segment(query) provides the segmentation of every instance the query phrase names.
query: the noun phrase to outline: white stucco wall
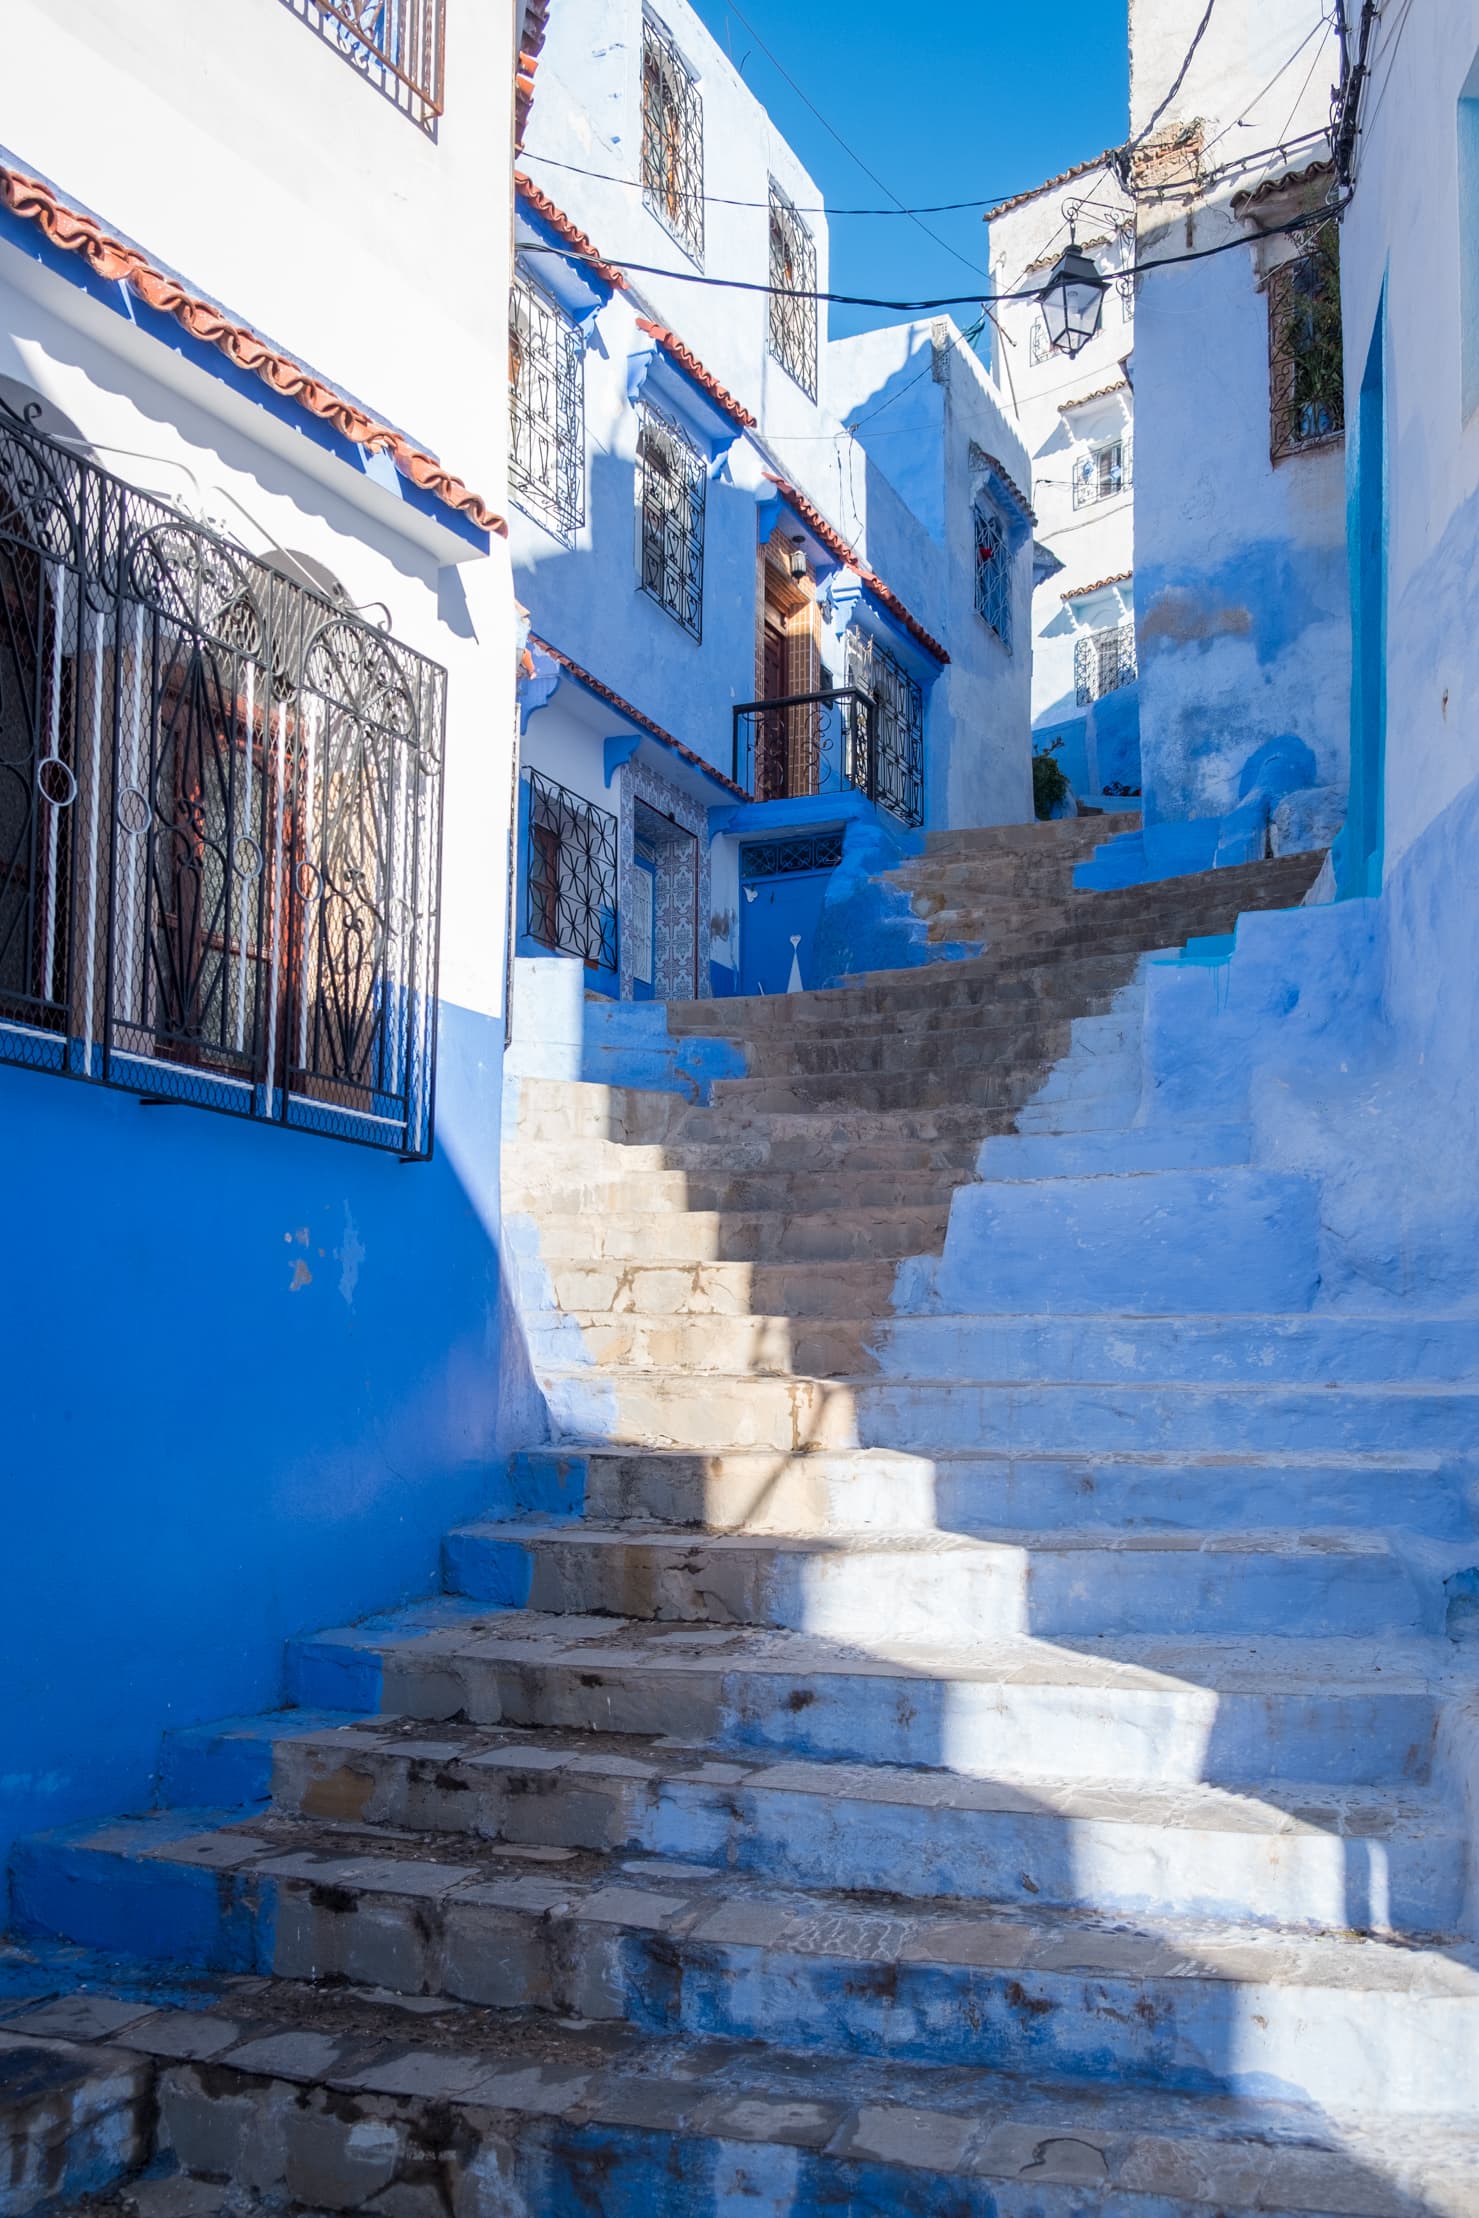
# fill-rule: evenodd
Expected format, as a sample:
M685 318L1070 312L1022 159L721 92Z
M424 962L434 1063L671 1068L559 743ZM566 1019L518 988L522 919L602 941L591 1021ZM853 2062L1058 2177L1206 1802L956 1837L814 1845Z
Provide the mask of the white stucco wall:
M1135 341L1133 289L1116 284L1106 293L1100 331L1075 360L1047 351L1039 306L1032 298L1002 300L996 312L994 363L1016 425L1032 458L1038 541L1062 564L1033 593L1033 731L1064 739L1063 759L1078 790L1092 794L1108 779L1123 783L1135 764L1133 688L1086 706L1078 704L1075 653L1078 637L1133 615L1135 550L1135 394L1126 365ZM1045 281L1075 226L1078 241L1107 275L1133 261L1132 202L1102 163L1009 206L990 220L992 290L999 294L1030 293ZM1075 506L1075 480L1091 468L1098 448L1120 441L1126 460L1123 489L1106 499ZM1084 588L1108 579L1125 582L1091 601L1079 597Z
M1201 156L1165 152L1159 168L1139 171L1139 265L1244 238L1248 246L1140 276L1136 324L1136 586L1145 803L1148 823L1223 816L1240 801L1261 751L1279 742L1299 758L1309 785L1340 783L1346 764L1349 638L1342 455L1339 444L1270 461L1267 272L1296 249L1284 238L1253 244L1255 230L1320 204L1324 179L1254 206L1241 221L1232 201L1320 159L1337 56L1317 0L1230 0L1215 12L1182 86L1157 127L1157 144L1199 127ZM1188 0L1131 0L1132 126L1142 131L1172 84L1202 12Z

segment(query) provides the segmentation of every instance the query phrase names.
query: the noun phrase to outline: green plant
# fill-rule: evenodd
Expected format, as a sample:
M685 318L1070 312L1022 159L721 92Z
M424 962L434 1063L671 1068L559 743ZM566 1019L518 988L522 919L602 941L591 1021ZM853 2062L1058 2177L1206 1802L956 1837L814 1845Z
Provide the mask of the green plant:
M1061 737L1050 742L1046 748L1034 751L1032 760L1034 809L1036 818L1043 820L1051 818L1055 809L1068 798L1071 790L1068 778L1056 757L1063 744Z

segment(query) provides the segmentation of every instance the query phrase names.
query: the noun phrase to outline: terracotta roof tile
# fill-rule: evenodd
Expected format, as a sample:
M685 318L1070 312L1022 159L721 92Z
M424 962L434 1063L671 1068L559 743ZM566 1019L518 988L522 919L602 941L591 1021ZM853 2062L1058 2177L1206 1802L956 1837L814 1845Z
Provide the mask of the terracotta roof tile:
M524 0L515 76L515 152L522 150L535 88L535 76L547 29L549 0Z
M993 470L1014 498L1028 522L1035 525L1037 520L1032 504L998 457L973 445L973 456Z
M1231 205L1235 213L1240 215L1274 197L1299 185L1312 184L1321 178L1334 175L1334 161L1327 157L1322 157L1301 168L1292 169L1266 179L1254 188L1233 195Z
M0 201L19 217L35 222L54 246L80 255L101 279L123 283L151 308L173 316L193 338L215 346L237 366L261 377L273 390L332 426L341 436L372 451L387 453L405 478L488 532L506 533L506 522L431 454L415 446L405 435L375 418L249 326L235 322L217 304L190 291L176 276L150 262L140 249L106 231L97 219L66 203L49 185L0 163Z
M1134 572L1129 570L1065 591L1061 596L1062 600L1069 601L1085 598L1099 591L1132 581Z
M1039 196L1088 173L1093 170L1107 166L1115 149L1108 149L1092 158L1071 167L1027 191L1021 192L987 209L982 220L989 222L1026 204Z
M757 420L704 366L686 345L670 330L645 317L636 318L639 328L654 339L663 350L734 420L747 429L757 428Z
M523 172L515 169L514 180L518 193L533 210L587 265L595 276L618 291L626 289L626 279L620 270L602 259L590 238Z
M839 561L855 569L870 593L895 615L916 640L943 665L951 659L945 647L926 630L878 575L864 564L840 532L797 487L768 470L765 475L814 533L837 557Z
M739 800L748 801L753 797L741 786L661 726L551 643L531 632L528 645L547 654L583 687L612 706L624 717L646 731L679 757L703 772Z
M1092 402L1131 389L1129 378L1122 377L1087 393L1071 398L1059 404L1059 414L1066 413Z

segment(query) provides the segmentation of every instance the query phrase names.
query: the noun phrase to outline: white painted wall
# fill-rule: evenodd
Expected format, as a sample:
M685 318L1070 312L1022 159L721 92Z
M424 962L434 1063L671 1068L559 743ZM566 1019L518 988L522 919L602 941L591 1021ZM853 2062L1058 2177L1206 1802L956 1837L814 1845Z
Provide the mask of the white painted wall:
M1157 126L1158 141L1199 123L1204 150L1199 163L1168 152L1158 178L1139 172L1139 264L1245 237L1249 245L1141 277L1136 322L1137 467L1136 522L1142 747L1147 823L1225 816L1240 800L1251 759L1272 742L1294 739L1310 751L1312 784L1339 783L1344 777L1348 699L1343 461L1339 445L1270 462L1267 269L1295 249L1285 240L1251 244L1255 228L1295 212L1287 201L1269 201L1241 222L1232 200L1319 158L1337 60L1319 0L1222 0L1178 93ZM1132 126L1141 133L1168 91L1203 12L1192 0L1131 0Z
M1003 300L996 312L994 361L1013 418L1032 459L1038 539L1063 565L1033 593L1033 731L1064 738L1063 758L1077 789L1090 796L1130 765L1134 746L1113 740L1120 726L1134 727L1136 700L1110 697L1084 708L1077 700L1075 649L1079 635L1133 612L1133 581L1104 600L1064 599L1103 579L1133 578L1135 560L1134 425L1135 395L1125 365L1135 341L1133 288L1115 285L1106 296L1100 331L1075 360L1047 350L1040 309L1032 298ZM990 263L994 293L1028 293L1042 285L1075 228L1078 241L1107 275L1133 262L1133 205L1110 170L1101 164L1007 207L990 221ZM1091 465L1098 448L1120 440L1129 462L1123 490L1107 499L1075 507L1075 479ZM1108 726L1101 770L1098 725Z

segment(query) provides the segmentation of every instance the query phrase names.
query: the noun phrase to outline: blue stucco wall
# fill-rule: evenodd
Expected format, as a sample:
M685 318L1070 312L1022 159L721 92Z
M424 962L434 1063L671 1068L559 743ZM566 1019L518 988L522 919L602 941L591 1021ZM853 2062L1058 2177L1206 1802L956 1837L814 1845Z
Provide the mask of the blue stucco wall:
M0 1066L0 1111L12 1166L8 1372L35 1390L10 1398L4 1616L0 1655L8 1718L0 1755L0 1865L16 1833L148 1803L163 1729L280 1701L284 1638L433 1588L445 1525L494 1498L498 1460L507 1443L539 1437L543 1420L502 1281L498 1254L497 1147L502 1022L443 1007L436 1153L428 1164L183 1108L143 1109L136 1099Z

